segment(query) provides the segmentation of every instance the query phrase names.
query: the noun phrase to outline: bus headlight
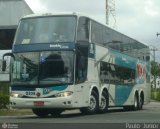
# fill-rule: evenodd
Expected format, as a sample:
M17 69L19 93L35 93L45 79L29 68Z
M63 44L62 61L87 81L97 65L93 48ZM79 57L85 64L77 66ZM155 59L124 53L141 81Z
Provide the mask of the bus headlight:
M62 92L55 95L57 97L67 97L73 94L73 92L69 91L65 92Z
M15 93L11 93L10 96L14 98L22 98L24 96L21 94Z

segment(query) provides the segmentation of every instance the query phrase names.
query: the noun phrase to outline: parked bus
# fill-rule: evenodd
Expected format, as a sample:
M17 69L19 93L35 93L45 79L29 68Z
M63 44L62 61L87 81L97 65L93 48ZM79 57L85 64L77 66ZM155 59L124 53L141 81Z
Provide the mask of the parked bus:
M128 110L138 110L142 109L143 105L148 103L150 99L150 72L149 47L112 29L85 16L74 13L68 14L48 14L36 15L34 14L26 16L21 19L17 29L13 46L12 53L7 53L3 55L3 72L5 69L5 56L11 56L11 71L10 78L11 82L10 105L14 108L27 108L32 109L37 116L43 117L49 115L60 115L65 109L80 109L81 112L85 114L103 113L107 111L109 107L123 107Z

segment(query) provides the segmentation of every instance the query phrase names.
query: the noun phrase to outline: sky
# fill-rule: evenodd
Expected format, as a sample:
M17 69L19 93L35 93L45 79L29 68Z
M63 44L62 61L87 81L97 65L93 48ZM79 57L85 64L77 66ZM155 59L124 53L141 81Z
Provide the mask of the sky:
M156 33L158 32L160 33L160 0L115 0L116 23L116 25L115 29L120 32L141 42L151 47L151 48L156 47L159 51L156 52L156 56L159 60L160 63L160 34L157 38ZM105 1L107 0L25 0L32 10L36 13L58 12L79 12L83 14L85 14L98 21L105 24L106 20L105 11ZM110 15L109 19L110 18L109 26L113 28L114 22L113 24L113 19Z
M148 45L155 45L156 46L160 44L160 35L158 39L155 33L159 32L160 34L160 0L115 0L116 21L116 27L115 29L122 33L123 33L139 41ZM35 13L54 12L79 12L87 15L102 23L105 23L106 19L105 18L105 0L25 0L31 8ZM112 20L110 24L112 28L113 23ZM112 17L109 18L112 19Z
M160 60L160 34L157 38L157 32L160 33L160 0L115 0L116 25L115 28L118 31L143 43L147 45L151 48L156 47L159 51L156 52L156 57L159 58L159 62ZM105 4L106 0L25 0L31 8L35 13L54 12L79 12L83 14L85 14L98 21L105 24L106 23L105 8ZM114 25L112 16L110 15L109 19L110 28Z

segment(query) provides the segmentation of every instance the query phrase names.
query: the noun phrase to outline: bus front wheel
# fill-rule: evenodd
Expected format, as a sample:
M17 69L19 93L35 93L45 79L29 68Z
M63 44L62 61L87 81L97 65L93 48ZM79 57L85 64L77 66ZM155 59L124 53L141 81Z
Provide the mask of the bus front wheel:
M36 109L32 109L32 112L36 115L40 117L45 117L49 115L49 113L47 109L46 109L34 108Z
M52 109L51 111L51 115L54 117L59 117L64 110L62 109Z
M99 105L98 107L99 103L98 98L98 94L94 91L92 91L90 98L90 103L88 107L81 108L80 111L84 114L93 114L97 112Z

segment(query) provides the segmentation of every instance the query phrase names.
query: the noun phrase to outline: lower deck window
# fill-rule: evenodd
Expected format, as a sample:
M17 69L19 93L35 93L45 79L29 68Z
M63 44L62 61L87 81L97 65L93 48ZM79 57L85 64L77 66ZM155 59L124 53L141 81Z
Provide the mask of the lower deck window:
M135 70L133 69L128 68L119 66L105 62L101 62L100 67L100 79L102 83L118 84L126 85L130 85L135 83Z

